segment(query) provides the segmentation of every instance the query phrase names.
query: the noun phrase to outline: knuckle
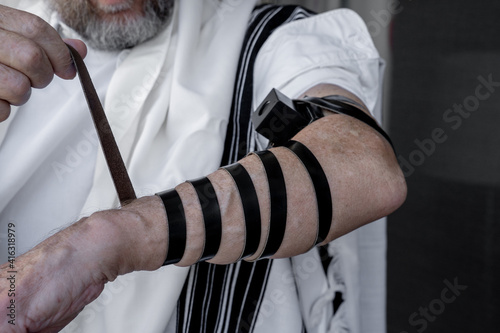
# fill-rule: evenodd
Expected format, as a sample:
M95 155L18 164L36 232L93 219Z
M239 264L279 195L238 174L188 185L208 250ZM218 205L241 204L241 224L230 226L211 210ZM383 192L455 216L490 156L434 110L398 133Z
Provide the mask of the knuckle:
M24 73L31 79L33 87L38 88L42 88L46 86L51 82L53 74L52 72L52 68L48 62L47 57L42 49L39 47L31 45L30 47L24 47L20 49L23 51L18 53L18 62L20 63Z
M21 49L23 51L18 53L18 61L24 65L28 71L36 71L39 65L43 63L44 57L43 51L38 47L26 47Z
M13 105L20 105L25 103L29 99L31 92L31 83L29 79L23 74L8 67L0 65L0 98Z
M30 14L25 18L22 26L23 28L23 35L30 39L37 39L38 36L44 36L46 33L49 26L47 22L35 15Z
M20 76L12 80L10 87L11 95L9 100L12 105L21 105L27 102L30 96L31 92L31 86L30 82L25 76Z

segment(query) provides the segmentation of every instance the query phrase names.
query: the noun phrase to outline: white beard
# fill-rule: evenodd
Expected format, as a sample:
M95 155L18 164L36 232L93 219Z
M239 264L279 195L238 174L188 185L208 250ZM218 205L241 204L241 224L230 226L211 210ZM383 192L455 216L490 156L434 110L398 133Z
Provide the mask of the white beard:
M122 3L114 5L104 5L100 4L94 5L88 0L47 0L51 8L57 12L63 22L73 29L86 41L89 46L101 50L121 50L133 47L153 37L170 21L174 0L147 0L144 5L143 13L139 13L133 12L133 8L134 0L128 0ZM122 16L119 12L123 12ZM110 17L102 17L106 15Z

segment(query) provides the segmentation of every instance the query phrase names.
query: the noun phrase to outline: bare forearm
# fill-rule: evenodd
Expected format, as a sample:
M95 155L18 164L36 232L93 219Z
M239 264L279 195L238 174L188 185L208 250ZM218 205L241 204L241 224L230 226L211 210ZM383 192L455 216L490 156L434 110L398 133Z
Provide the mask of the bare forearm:
M29 328L38 331L45 327L60 328L67 324L87 304L100 294L106 282L114 280L117 276L136 270L155 270L161 266L170 250L179 245L169 242L169 222L162 200L157 195L138 199L120 209L98 212L47 239L32 250L16 259L16 303L23 310L16 319L16 328ZM329 115L311 124L293 138L306 146L315 156L324 171L332 197L332 215L325 243L395 210L404 200L406 193L405 182L391 147L383 137L362 122L344 115ZM258 248L247 260L258 259L267 243L281 244L275 251L274 258L292 256L305 252L313 246L318 236L318 210L315 190L308 173L299 159L286 147L271 148L281 167L286 188L286 223L282 242L269 237L271 215L270 192L277 190L269 186L266 172L259 157L251 155L239 161L250 177L256 193L260 218L249 223L260 223L261 229ZM225 170L218 170L208 176L217 198L221 214L221 239L218 250L210 261L214 263L225 264L239 260L249 239L242 199L232 176ZM178 265L191 265L199 260L206 246L205 222L198 194L189 182L176 186L185 214L187 238L183 256ZM5 291L9 288L9 281L3 278L0 282L0 304L4 318L10 301ZM330 87L320 87L313 92L317 95L333 93ZM12 331L14 326L0 323L2 331ZM9 268L6 264L0 268L0 273L6 273Z
M386 140L370 127L355 119L344 115L329 115L306 127L293 139L306 145L319 161L326 175L332 196L332 222L325 243L392 212L404 201L406 190L404 179L390 146ZM318 213L315 190L308 174L301 161L285 147L271 148L282 168L286 186L287 208L286 230L283 240L274 257L286 257L303 253L312 247L316 240L318 224ZM155 196L137 202L123 208L119 214L123 215L122 221L136 221L129 230L135 230L135 236L148 232L147 243L139 241L130 243L127 248L135 247L143 254L139 263L127 266L126 271L138 269L153 269L161 265L169 247L177 244L168 244L168 223L161 200ZM239 259L247 241L243 206L238 189L231 176L225 170L218 170L208 176L214 188L221 211L222 236L219 250L210 262L221 264L231 263ZM178 265L189 265L198 261L203 252L205 244L205 227L200 201L191 183L183 183L176 187L183 204L186 217L187 240L184 255ZM262 223L259 250L247 260L257 259L267 241L270 218L270 188L264 168L259 158L254 155L250 155L240 161L252 179L258 198L261 219L253 223ZM333 93L331 87L319 87L313 92L319 96ZM117 220L116 214L98 213L107 219ZM132 213L132 219L126 216Z
M335 115L323 118L295 137L309 148L320 162L327 177L332 197L332 211L333 217L329 233L326 241L330 241L365 224L390 213L400 205L404 196L404 182L398 172L397 164L389 158L393 151L388 144L368 127L346 116ZM287 148L280 147L271 149L281 165L285 181L287 200L286 229L282 244L274 257L288 257L305 252L315 244L318 227L318 213L315 190L306 169L300 160ZM245 244L245 228L242 203L238 190L228 173L220 170L209 176L216 191L222 214L222 240L220 250L210 262L222 264L236 261L240 256ZM265 172L259 158L253 154L240 161L250 174L257 191L261 213L262 232L259 250L250 259L255 259L262 250L266 240L270 221L269 186ZM192 252L191 258L199 257L203 241L203 222L201 218L194 227L199 237L194 241L197 245ZM317 133L325 133L324 128L328 128L336 134L334 139L329 134L322 137ZM193 191L187 186L182 186L178 191ZM193 264L188 260L183 260L180 264Z

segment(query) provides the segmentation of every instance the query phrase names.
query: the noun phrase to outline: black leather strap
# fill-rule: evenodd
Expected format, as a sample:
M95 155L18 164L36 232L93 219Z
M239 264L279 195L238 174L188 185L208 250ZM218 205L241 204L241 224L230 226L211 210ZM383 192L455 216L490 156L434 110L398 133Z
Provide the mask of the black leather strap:
M378 124L374 119L357 107L357 106L361 107L358 103L346 97L337 95L331 95L333 96L317 97L306 97L306 98L293 101L296 108L302 110L301 112L306 112L315 114L322 113L321 107L322 108L329 110L333 112L347 115L355 118L365 123L380 133L390 144L395 149L389 136ZM320 118L317 115L314 120Z
M187 234L186 229L186 222L183 204L180 197L175 189L173 189L157 194L163 202L167 214L169 238L167 256L163 265L166 265L178 263L182 258L185 251Z
M270 191L270 206L271 210L270 215L270 221L269 232L264 250L260 258L269 258L277 252L282 243L285 234L287 213L287 198L285 182L281 167L277 159L273 153L268 150L264 151L252 153L258 156L261 160L266 172Z
M318 227L318 236L316 244L323 242L326 238L330 229L332 218L332 199L328 181L324 172L319 162L311 151L306 146L299 142L291 140L285 146L297 155L297 156L302 162L310 175L316 194L319 218Z
M244 213L246 229L246 241L244 250L242 256L244 258L251 256L256 252L259 246L261 234L261 214L257 194L252 179L244 167L240 163L236 163L223 168L231 175L235 182L239 191Z
M332 101L341 102L345 104L350 104L358 108L363 108L363 106L359 103L355 101L354 100L342 95L328 95L330 96L320 97L329 101ZM317 97L310 96L306 96L305 98L306 100L308 99L315 98Z
M200 261L212 259L217 253L220 246L222 235L222 228L220 208L215 191L212 184L208 178L206 177L200 179L191 181L190 182L196 190L201 206L204 219L205 231L205 247L202 255Z
M121 204L123 205L136 198L135 192L131 182L124 163L103 109L98 96L84 62L78 52L71 46L67 45L72 56L80 81L98 136L105 158Z

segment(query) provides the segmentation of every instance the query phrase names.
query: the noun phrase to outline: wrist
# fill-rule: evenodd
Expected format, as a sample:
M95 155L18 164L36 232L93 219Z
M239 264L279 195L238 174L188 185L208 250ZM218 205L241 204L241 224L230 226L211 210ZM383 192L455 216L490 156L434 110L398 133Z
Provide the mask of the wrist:
M162 202L155 196L138 199L119 209L94 213L85 221L90 237L88 237L94 249L93 255L99 263L98 270L110 280L114 280L118 276L134 271L143 270L154 270L160 268L165 258L167 239L166 218Z

